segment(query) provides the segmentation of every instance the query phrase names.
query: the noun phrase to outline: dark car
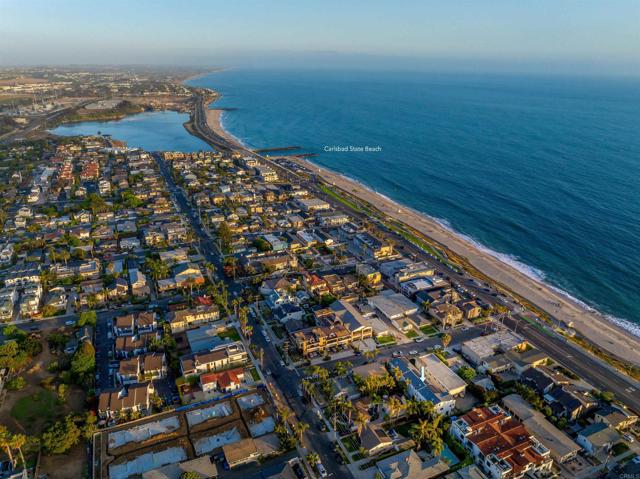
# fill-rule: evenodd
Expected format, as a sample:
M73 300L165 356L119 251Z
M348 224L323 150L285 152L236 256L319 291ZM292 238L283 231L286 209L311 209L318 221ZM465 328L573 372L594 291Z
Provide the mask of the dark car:
M295 463L292 467L293 470L295 474L298 479L306 479L307 476L305 474L300 464L299 463Z

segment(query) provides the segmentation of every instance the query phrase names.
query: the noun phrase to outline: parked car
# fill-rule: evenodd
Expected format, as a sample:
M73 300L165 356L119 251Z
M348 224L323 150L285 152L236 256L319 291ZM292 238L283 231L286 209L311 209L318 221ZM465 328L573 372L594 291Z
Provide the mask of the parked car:
M325 478L329 475L328 474L321 462L318 462L316 466L316 468L320 477Z
M625 433L623 436L624 439L631 443L633 443L635 440L633 436L629 433Z

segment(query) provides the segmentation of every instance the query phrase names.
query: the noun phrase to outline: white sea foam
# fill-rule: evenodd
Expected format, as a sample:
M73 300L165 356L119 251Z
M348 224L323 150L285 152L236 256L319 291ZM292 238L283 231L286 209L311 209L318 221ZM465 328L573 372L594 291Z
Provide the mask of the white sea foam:
M587 311L597 315L636 336L640 337L640 325L626 319L607 314L602 313L584 301L575 297L568 292L548 282L546 273L542 270L529 265L523 262L515 255L496 251L488 247L469 235L456 231L448 220L441 218L434 217L411 207L401 204L375 189L359 180L353 178L345 174L332 171L341 177L373 192L400 208L412 211L415 213L428 218L455 235L469 243L479 250L514 268L528 277L546 286ZM323 168L325 166L317 165Z
M452 233L468 242L481 251L494 257L502 262L507 264L534 280L546 286L579 306L589 312L597 315L635 335L640 337L640 325L619 317L608 314L603 314L595 308L584 301L577 298L568 292L548 282L546 273L540 269L531 266L523 262L515 255L498 252L489 248L470 236L459 232L453 228L448 220L444 219L430 217Z

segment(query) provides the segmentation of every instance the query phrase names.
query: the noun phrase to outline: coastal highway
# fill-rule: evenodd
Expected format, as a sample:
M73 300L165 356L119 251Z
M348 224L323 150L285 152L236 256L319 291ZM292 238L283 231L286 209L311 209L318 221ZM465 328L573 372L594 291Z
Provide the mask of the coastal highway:
M521 319L508 318L503 321L505 326L521 335L539 349L558 362L586 380L598 389L611 391L618 398L636 412L640 412L640 398L638 382L624 374L580 347L571 343L554 331L542 325L535 327ZM467 275L458 273L446 265L435 260L429 255L394 232L390 231L378 222L378 226L391 236L403 252L411 255L417 260L427 261L444 275L463 283L465 288L478 297L491 304L496 302L497 291L492 287L473 280ZM277 168L279 174L299 182L304 180L299 175L270 159L257 154L239 145L234 144L214 133L207 125L204 110L205 106L202 97L196 104L194 116L196 131L211 144L223 150L239 150L253 154ZM316 187L315 192L337 208L359 219L372 221L361 213L328 197ZM520 307L509 297L505 305L515 312ZM313 187L312 183L306 186Z
M546 353L554 360L566 367L591 384L600 389L613 392L616 397L636 413L640 412L640 395L637 383L632 379L616 371L610 366L602 362L558 334L551 332L518 317L516 318L505 318L504 325L513 330L517 328L517 333L525 338L533 345Z

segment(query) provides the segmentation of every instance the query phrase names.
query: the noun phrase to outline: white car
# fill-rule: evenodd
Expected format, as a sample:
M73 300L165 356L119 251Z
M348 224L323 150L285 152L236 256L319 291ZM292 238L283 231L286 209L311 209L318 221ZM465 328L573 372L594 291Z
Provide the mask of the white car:
M65 325L70 326L72 326L76 324L76 321L72 320L69 320L65 322Z
M320 476L320 477L325 478L329 475L328 474L321 462L318 462L316 466L318 472Z
M409 355L417 355L418 353L418 351L416 350L411 350L410 352L409 350Z
M635 438L629 433L625 433L622 437L630 443L631 443L635 442Z

